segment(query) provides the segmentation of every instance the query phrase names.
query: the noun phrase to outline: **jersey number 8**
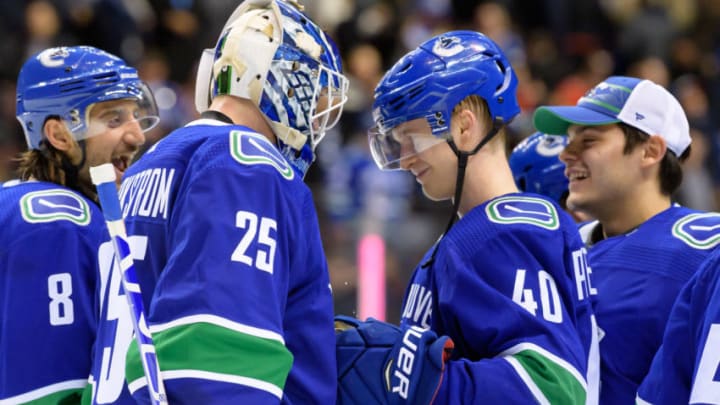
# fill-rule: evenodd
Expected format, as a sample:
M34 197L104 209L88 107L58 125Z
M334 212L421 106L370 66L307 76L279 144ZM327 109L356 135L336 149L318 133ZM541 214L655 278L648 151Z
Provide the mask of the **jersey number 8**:
M74 307L72 299L70 297L72 293L72 278L70 273L51 274L48 278L48 295L50 299L49 308L49 312L50 324L54 326L67 325L74 323Z

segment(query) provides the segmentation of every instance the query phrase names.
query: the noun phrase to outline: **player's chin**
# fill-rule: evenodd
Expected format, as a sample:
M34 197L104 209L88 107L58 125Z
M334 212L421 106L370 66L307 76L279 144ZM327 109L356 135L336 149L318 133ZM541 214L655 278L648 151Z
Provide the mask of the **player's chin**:
M444 201L453 197L445 193L441 192L440 190L436 190L431 187L427 185L423 185L422 189L423 193L426 197L432 201Z
M585 210L588 206L588 201L582 195L578 193L574 193L571 191L567 198L566 203L567 207L572 210Z

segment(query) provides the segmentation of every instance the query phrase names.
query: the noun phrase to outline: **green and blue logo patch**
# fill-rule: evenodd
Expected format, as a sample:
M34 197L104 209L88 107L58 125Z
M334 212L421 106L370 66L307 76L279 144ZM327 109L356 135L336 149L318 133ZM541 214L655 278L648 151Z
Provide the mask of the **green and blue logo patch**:
M230 136L230 144L231 154L235 160L242 164L249 165L254 165L258 164L269 165L275 168L282 176L288 180L294 179L294 171L287 161L265 137L257 133L241 131L231 131Z
M551 230L555 230L559 228L559 219L557 211L554 205L550 202L539 198L514 196L502 197L494 200L487 205L485 210L490 221L501 224L518 224L522 223L532 225Z
M720 241L720 214L716 213L694 213L686 216L675 222L672 228L672 235L693 248L705 250L714 248Z
M70 191L56 189L31 192L24 195L20 201L20 206L23 219L27 222L32 223L44 223L63 220L67 220L82 226L88 225L91 219L90 208L87 202L77 194Z

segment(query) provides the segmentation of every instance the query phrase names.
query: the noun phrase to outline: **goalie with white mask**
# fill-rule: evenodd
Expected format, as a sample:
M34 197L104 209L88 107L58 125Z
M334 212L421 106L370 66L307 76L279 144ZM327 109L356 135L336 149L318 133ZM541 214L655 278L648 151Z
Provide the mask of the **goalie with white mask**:
M265 0L251 0L245 2L235 11L226 24L214 50L206 49L200 63L196 85L196 108L201 112L206 110L210 101L224 94L249 100L260 109L275 138L280 152L303 177L315 157L314 150L327 131L338 123L347 96L348 80L342 75L341 60L331 39L318 29L306 29L314 24L299 12L296 19L284 14L296 7L303 8L291 0L290 5L280 2L276 4Z
M314 157L315 147L340 116L347 86L333 42L302 12L297 2L273 1L243 1L228 20L213 50L205 50L198 72L196 105L202 116L159 141L124 175L120 196L137 271L169 403L210 404L334 403L336 382L332 294L312 195L303 178ZM127 342L126 397L145 403L149 399L136 346ZM129 342L131 327L117 332L120 341Z

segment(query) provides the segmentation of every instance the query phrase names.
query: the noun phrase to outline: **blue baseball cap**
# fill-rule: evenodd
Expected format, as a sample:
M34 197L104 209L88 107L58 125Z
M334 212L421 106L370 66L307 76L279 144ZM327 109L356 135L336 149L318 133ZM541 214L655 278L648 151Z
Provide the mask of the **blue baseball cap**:
M604 125L622 122L636 128L649 135L658 135L664 139L669 149L679 157L691 143L688 120L679 102L669 91L651 81L630 77L612 76L595 86L580 98L576 106L542 106L535 111L533 120L536 129L547 134L560 135L567 134L569 126L574 124L587 126Z

